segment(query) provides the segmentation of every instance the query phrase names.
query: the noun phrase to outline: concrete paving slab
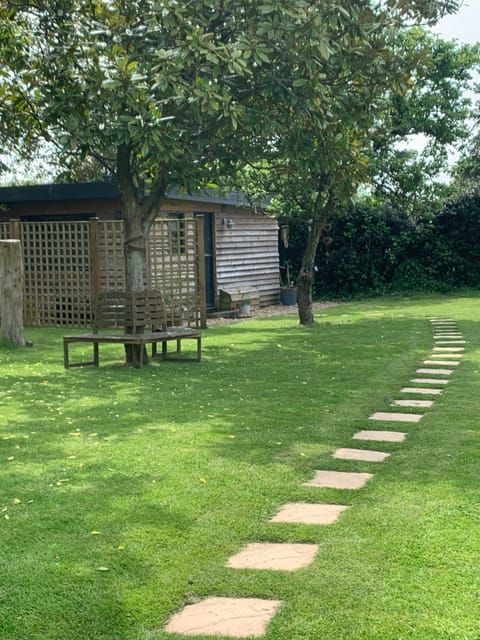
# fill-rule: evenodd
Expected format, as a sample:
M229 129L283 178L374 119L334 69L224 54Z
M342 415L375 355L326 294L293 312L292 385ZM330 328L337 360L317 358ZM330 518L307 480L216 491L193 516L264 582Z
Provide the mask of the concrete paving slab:
M436 340L435 343L437 345L457 345L466 344L466 340L448 340L443 339L439 340Z
M385 441L383 442L402 442L406 439L407 434L403 432L392 431L374 430L362 430L353 435L353 439L358 440Z
M433 353L428 357L431 358L462 358L464 355L464 353L452 353L446 352L448 353Z
M281 605L281 601L252 598L209 597L199 603L188 605L178 613L173 616L165 628L166 632L192 636L221 636L239 638L261 637L265 634L269 623Z
M395 412L377 412L368 417L372 420L402 422L415 423L420 421L424 414L403 413Z
M412 382L416 384L421 383L419 384L440 385L446 385L451 381L447 379L425 378L415 378L410 380Z
M309 565L313 560L318 550L318 545L314 544L270 543L250 543L229 559L226 566L230 568L243 569L268 570L294 571Z
M393 400L392 406L412 407L413 408L417 407L420 408L431 408L435 402L431 400L407 399Z
M440 389L429 388L415 387L405 387L400 390L403 393L424 394L427 395L440 395L443 391Z
M434 347L433 350L435 352L448 352L453 353L464 352L466 348L462 347Z
M301 524L324 525L333 524L348 507L343 505L311 503L288 503L284 505L270 521L274 523L294 523Z
M363 487L373 475L368 473L354 472L330 471L326 470L317 470L313 479L310 481L302 484L305 486L340 489L359 489Z
M420 368L416 370L416 373L419 373L435 375L449 375L453 372L452 371L451 369L447 369L441 368L443 369L425 368Z
M422 364L429 365L437 365L454 366L458 366L460 363L460 361L450 360L426 360L422 362L424 363Z
M381 462L391 455L390 453L372 450L348 448L339 448L334 452L333 457L337 459L352 460L375 462Z

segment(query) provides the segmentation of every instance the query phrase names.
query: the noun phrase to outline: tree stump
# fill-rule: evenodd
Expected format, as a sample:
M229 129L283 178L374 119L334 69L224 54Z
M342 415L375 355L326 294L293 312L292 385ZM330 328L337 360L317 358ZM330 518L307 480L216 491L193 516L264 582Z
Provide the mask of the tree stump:
M23 295L24 273L21 244L19 240L0 240L0 334L15 346L25 346L23 322Z

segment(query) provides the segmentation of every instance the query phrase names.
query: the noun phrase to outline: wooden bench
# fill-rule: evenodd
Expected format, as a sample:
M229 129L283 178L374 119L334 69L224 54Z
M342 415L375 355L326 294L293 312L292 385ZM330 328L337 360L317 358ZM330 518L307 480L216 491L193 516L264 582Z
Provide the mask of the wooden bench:
M99 367L99 344L121 344L129 346L139 345L138 367L142 367L144 363L144 350L147 344L152 344L152 357L156 357L158 343L162 344L161 359L201 361L201 333L196 329L188 327L168 327L163 299L159 291L145 291L141 293L128 294L122 291L100 293L95 303L92 333L66 335L63 339L65 368L93 365ZM84 362L70 362L69 345L74 343L93 343L93 360ZM181 357L181 342L186 339L196 340L196 358ZM176 357L169 356L168 343L174 341L176 344ZM106 328L110 333L100 333ZM111 329L119 331L112 334Z

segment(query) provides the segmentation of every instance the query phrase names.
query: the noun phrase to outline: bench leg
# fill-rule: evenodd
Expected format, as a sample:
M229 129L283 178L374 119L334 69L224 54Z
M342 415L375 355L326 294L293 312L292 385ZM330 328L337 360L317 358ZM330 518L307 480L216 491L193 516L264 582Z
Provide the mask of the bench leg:
M99 344L96 342L94 342L93 345L93 363L95 367L99 367Z
M69 368L70 367L69 358L69 346L68 348L69 343L64 339L64 366L65 368Z
M201 337L198 337L197 340L197 359L200 363L201 359Z
M164 341L162 343L162 359L163 361L167 359L167 343L168 342Z

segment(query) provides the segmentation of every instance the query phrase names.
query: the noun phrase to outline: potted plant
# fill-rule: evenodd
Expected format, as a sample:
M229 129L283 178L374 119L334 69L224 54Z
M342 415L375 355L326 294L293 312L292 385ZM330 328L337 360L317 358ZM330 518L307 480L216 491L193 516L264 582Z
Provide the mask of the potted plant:
M251 315L251 301L248 299L241 299L243 300L239 301L238 306L240 316L247 317Z
M281 302L284 305L291 306L296 304L297 300L297 291L293 281L292 280L290 274L290 263L288 260L282 268L285 270L285 280L281 280L280 294Z

